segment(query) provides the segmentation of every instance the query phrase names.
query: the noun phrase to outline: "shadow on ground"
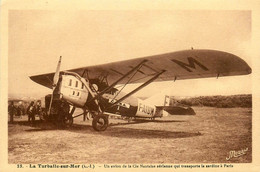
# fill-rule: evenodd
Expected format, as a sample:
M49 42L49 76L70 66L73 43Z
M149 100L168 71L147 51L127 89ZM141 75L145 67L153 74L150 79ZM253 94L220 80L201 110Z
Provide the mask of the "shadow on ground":
M75 124L68 130L72 132L84 133L88 133L90 132L98 135L114 137L125 138L145 139L164 138L172 138L181 138L198 136L203 135L199 132L197 132L191 133L193 132L171 131L163 130L143 129L130 128L120 127L116 127L122 125L114 125L110 127L105 131L101 132L95 132L91 126L81 125ZM126 125L128 124L123 124Z
M115 123L113 122L109 124L109 127L118 126L132 125L135 124L150 123L174 123L185 122L187 121L177 120L155 120L151 121L147 120L133 120L135 121L131 121L126 123L127 122L123 123L119 123L121 122Z
M23 126L30 127L30 128L23 130L29 132L37 131L52 130L56 130L59 128L56 125L50 122L36 120L33 124L27 121L14 121L13 123L9 123L9 127L11 127L13 125L19 125Z
M175 131L159 130L147 129L143 129L129 128L124 126L128 125L146 123L173 123L184 122L186 121L170 120L156 120L152 121L144 120L136 120L138 121L134 121L127 123L116 123L118 124L111 123L107 129L106 131L100 132L94 131L94 130L91 125L77 124L73 124L71 128L67 129L60 129L55 125L53 123L47 122L35 121L35 125L32 125L26 121L17 121L12 124L17 125L22 125L30 127L30 128L23 130L26 132L36 132L52 130L66 130L70 132L72 132L84 134L92 134L112 137L127 138L143 139L166 138L172 139L173 138L182 138L198 136L203 135L199 132L189 132Z

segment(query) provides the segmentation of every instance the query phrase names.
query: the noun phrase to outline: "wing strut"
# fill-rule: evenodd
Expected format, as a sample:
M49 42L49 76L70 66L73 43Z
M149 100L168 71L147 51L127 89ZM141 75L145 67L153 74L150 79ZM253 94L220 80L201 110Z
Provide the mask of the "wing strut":
M112 89L114 86L122 80L135 71L141 68L146 61L147 63L147 60L143 60L142 62L137 65L137 66L133 68L128 72L112 84L108 87L99 93L94 97L85 103L85 105L94 100L95 100L101 96L105 93Z
M118 100L110 106L107 108L105 109L108 109L116 105L121 102L128 97L135 93L149 84L159 77L160 75L166 71L167 70L162 70L162 71L158 73L150 79L144 83L143 84L132 91Z

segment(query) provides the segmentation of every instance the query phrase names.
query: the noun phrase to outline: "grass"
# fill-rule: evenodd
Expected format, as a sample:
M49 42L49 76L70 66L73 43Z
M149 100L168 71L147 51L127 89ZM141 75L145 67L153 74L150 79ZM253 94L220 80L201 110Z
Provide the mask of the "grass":
M183 116L175 115L162 118L154 121L145 120L131 121L129 124L126 120L110 119L110 126L105 132L97 132L92 129L90 121L83 122L81 117L75 119L75 124L69 130L59 130L54 126L48 123L37 123L35 127L32 127L27 124L26 119L20 119L14 124L9 124L8 130L9 134L8 142L9 163L13 164L22 163L77 163L75 164L85 163L155 163L159 164L164 163L248 163L252 162L252 112L251 108L223 108L195 107L196 116ZM245 155L227 160L230 151L238 151L247 148L249 148Z

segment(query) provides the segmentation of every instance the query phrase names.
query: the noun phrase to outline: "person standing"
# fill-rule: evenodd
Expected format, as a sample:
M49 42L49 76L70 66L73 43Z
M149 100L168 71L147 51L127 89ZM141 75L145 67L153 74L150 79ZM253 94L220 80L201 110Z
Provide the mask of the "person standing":
M27 109L28 119L29 124L31 122L33 125L35 121L35 108L33 100L28 107Z
M13 123L14 116L15 110L16 109L13 101L11 101L9 106L8 107L8 112L10 116L10 123Z
M41 102L39 100L36 102L35 109L35 115L39 115L37 116L41 119L39 120L42 120L41 111Z
M18 104L17 109L17 116L21 118L22 118L22 103L21 100Z

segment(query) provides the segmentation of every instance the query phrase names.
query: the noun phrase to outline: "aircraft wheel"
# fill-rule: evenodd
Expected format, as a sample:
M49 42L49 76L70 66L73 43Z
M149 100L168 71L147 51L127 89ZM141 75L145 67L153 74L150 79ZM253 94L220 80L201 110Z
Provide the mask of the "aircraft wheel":
M49 116L48 116L46 111L44 109L41 113L40 117L41 119L46 121L49 120Z
M73 123L73 119L72 115L66 115L63 120L62 123L63 127L67 128L71 127Z
M39 118L41 122L45 120L47 115L45 111L40 111L39 114Z
M105 131L107 129L108 125L108 116L101 114L103 115L98 115L94 116L92 123L92 128L93 126L94 130L99 131Z

